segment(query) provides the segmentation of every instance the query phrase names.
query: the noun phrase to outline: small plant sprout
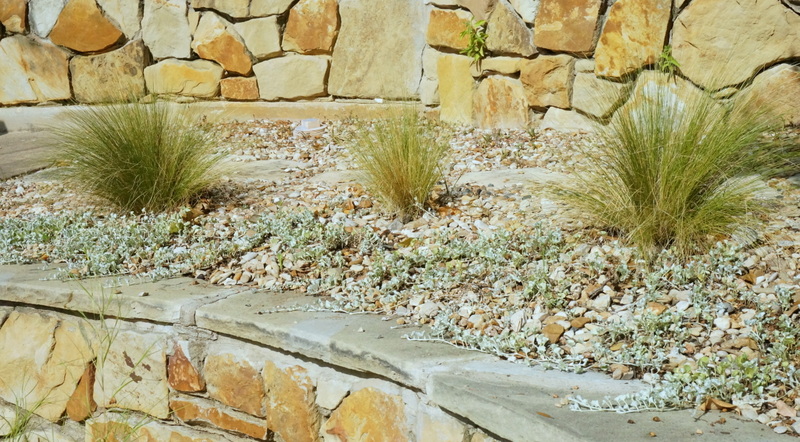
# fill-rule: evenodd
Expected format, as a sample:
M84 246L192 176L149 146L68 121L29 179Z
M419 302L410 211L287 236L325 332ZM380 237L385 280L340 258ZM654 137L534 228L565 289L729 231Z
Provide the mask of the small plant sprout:
M657 63L659 71L666 74L670 75L671 77L674 76L680 67L680 65L676 59L672 55L672 49L670 45L665 45L660 55Z
M467 47L459 52L473 59L474 63L479 66L481 61L485 57L486 45L486 40L488 35L486 32L486 20L473 21L464 21L465 28L460 34L460 38L468 37Z

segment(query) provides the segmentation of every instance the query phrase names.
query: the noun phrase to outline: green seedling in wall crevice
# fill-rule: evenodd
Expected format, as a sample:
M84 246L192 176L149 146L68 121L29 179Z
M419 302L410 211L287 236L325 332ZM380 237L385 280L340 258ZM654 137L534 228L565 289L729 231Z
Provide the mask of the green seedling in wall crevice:
M486 21L482 20L474 21L470 20L464 22L465 28L460 34L460 38L468 37L469 40L466 48L460 51L460 53L468 56L473 59L474 63L479 66L481 61L486 55L486 40L488 35L486 32Z

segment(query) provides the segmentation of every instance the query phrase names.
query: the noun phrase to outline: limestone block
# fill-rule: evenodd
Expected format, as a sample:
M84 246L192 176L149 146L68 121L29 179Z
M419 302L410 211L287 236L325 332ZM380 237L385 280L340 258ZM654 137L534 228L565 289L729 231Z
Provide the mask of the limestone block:
M512 57L502 57L490 57L482 60L480 64L473 63L471 66L471 70L473 77L481 77L494 73L506 75L511 75L518 74L521 70L523 59Z
M585 73L577 73L574 82L572 92L572 107L585 113L600 118L605 118L609 116L626 100L631 88L631 83L626 83L614 82L599 78L590 72Z
M610 9L608 18L602 31L595 53L596 68L595 72L597 76L618 77L631 73L644 66L656 62L665 42L667 30L670 20L671 0L618 0Z
M123 37L123 33L103 15L95 0L68 0L49 36L50 40L57 45L63 46L78 52L96 52L104 50L115 44Z
M595 131L596 124L590 119L576 111L570 111L561 109L554 107L548 109L539 125L540 130L550 129L559 132L586 132L590 133Z
M74 421L81 422L90 417L97 407L94 397L95 367L93 364L89 363L80 379L76 388L66 404L66 412L68 417Z
M406 425L406 417L403 400L400 395L390 395L373 388L365 388L353 393L343 400L342 404L333 412L323 427L323 432L337 437L341 440L410 441L409 431Z
M440 104L439 90L438 89L439 87L438 80L422 77L420 84L420 101L423 105L430 106L434 106Z
M316 407L314 386L305 369L299 366L294 366L281 370L272 361L267 361L264 370L264 376L265 388L268 392L267 419L269 428L287 441L310 442L317 442L320 425L320 415Z
M339 7L341 26L332 59L328 90L334 96L372 98L377 97L407 99L417 95L421 76L421 54L425 45L424 32L426 21L425 7L422 1L392 0L377 2L369 0L340 0Z
M0 307L0 326L1 328L3 324L12 310L10 308Z
M455 0L455 3L460 6L466 8L472 13L476 20L487 20L489 16L497 4L497 0Z
M194 424L209 425L223 430L235 432L258 439L266 439L269 433L266 419L256 418L247 414L221 408L211 400L181 395L177 395L170 399L170 405L174 415L183 422Z
M255 65L254 69L258 82L260 97L265 100L294 99L306 99L325 95L325 86L324 82L328 68L328 59L318 56L295 55L266 60Z
M423 65L423 77L420 84L420 101L425 105L429 106L434 105L438 105L440 101L438 87L439 87L438 78L438 60L442 54L427 45L423 51L422 67Z
M248 17L249 13L249 6L250 0L191 0L192 9L212 9L235 18L241 18Z
M524 85L528 102L531 106L543 108L549 106L553 106L566 109L570 107L575 59L568 55L563 54L554 56L541 56L535 59L523 61L520 76L521 81Z
M746 0L735 2L711 0L697 0L691 2L679 15L673 27L673 56L681 65L680 71L695 83L705 87L721 88L748 80L763 67L772 65L780 61L800 56L800 16L775 0Z
M143 39L155 59L161 59L170 57L181 58L189 58L191 54L191 47L192 37L187 16L187 5L185 0L144 0L144 10L142 22L142 29Z
M525 90L520 80L502 76L492 76L483 80L479 85L474 98L473 109L474 125L483 128L523 128L527 126L529 117L528 106L525 96Z
M246 361L237 359L231 354L220 354L218 355L209 355L206 359L203 371L209 396L225 404L247 413L260 417L264 417L265 393L263 379L259 371Z
M766 110L774 113L783 119L785 123L800 126L800 86L800 67L789 64L780 64L763 72L756 77L749 88L744 91L739 99L751 100L751 105L758 109Z
M235 442L242 441L240 442L252 441L252 439L238 438L232 435L219 436L220 434L201 430L196 428L190 428L181 426L169 425L156 421L147 423L136 430L134 440L138 442L209 442L216 441Z
M201 375L183 351L180 345L176 343L173 348L173 354L169 356L168 363L168 380L169 384L174 390L184 392L199 392L205 390L205 383Z
M261 17L275 15L280 15L286 12L295 0L250 0L250 17Z
M230 77L222 80L220 84L221 88L221 96L227 100L248 101L258 100L260 98L257 81L256 77Z
M256 59L261 60L282 54L280 30L276 16L271 17L257 18L234 24L234 29L242 38L248 50Z
M144 73L147 90L156 94L177 94L201 97L212 97L217 95L223 70L220 66L213 62L205 60L197 60L191 61L167 59L145 68Z
M28 0L28 10L30 25L31 29L40 37L44 38L48 36L56 22L58 17L68 0Z
M114 21L128 39L134 39L141 28L141 15L138 1L122 0L97 0L98 4L105 13L107 17Z
M341 376L322 375L317 381L316 398L316 404L324 408L331 410L335 409L347 395L350 391L351 386L351 382Z
M445 122L461 124L472 124L473 96L475 88L475 82L470 71L471 58L464 56L447 54L441 56L438 61L439 96L441 104L440 119Z
M599 15L600 9L603 4L603 0L542 0L534 26L535 32L534 42L537 47L558 51L577 53L591 53L595 47L595 40L599 23Z
M20 35L15 35L0 40L0 104L14 104L38 102L52 100L65 100L71 97L68 74L68 54L54 45Z
M540 4L541 0L509 0L511 4L515 10L522 18L526 23L533 24L540 8Z
M7 32L16 33L24 33L27 29L27 0L0 0L0 22Z
M465 22L472 20L472 14L463 10L453 10L431 9L429 17L429 22L426 35L426 40L429 46L436 47L442 47L459 50L464 50L467 46L470 39L466 36L461 37L461 33L465 28Z
M417 440L421 442L464 441L466 429L465 425L456 419L445 413L436 407L421 405L417 412L418 421Z
M248 76L252 69L252 60L243 40L235 30L231 24L213 12L207 12L202 14L192 42L192 48L201 58L218 62L226 71Z
M169 415L168 400L168 388L166 364L166 345L165 338L154 333L146 334L130 331L117 331L109 345L106 357L98 359L96 379L94 387L95 399L99 406L106 407L112 406L130 410L140 411L162 419Z
M519 55L525 57L530 57L537 52L533 42L533 32L527 28L525 23L514 10L510 3L506 0L499 0L488 19L487 24L487 36L486 43L487 49L496 55Z
M74 94L77 101L84 103L90 103L118 101L145 95L144 67L148 64L144 44L141 40L136 40L117 50L103 54L91 56L75 56L70 61L70 69Z
M339 27L338 6L337 0L300 0L290 11L283 38L283 50L292 51L304 54L312 54L329 53L333 50L333 46L337 36Z

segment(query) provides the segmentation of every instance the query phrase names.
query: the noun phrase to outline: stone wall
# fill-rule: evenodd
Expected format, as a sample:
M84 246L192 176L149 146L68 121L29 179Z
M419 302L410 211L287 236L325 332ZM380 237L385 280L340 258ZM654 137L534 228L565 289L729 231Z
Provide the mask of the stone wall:
M241 0L0 0L0 106L10 106L48 102L93 103L152 94L178 96L182 100L275 101L342 101L379 98L417 100L440 113L442 120L488 127L523 127L543 119L546 126L584 129L590 119L607 119L624 100L626 93L653 78L635 75L642 69L653 69L664 46L671 44L685 87L708 88L708 72L718 72L715 87L725 88L724 99L753 92L777 108L789 121L800 125L800 112L795 104L800 98L800 6L796 0L569 0ZM487 58L478 65L459 53L468 42L461 34L466 20L487 20ZM597 100L608 95L619 95L621 100ZM781 90L779 102L767 92Z

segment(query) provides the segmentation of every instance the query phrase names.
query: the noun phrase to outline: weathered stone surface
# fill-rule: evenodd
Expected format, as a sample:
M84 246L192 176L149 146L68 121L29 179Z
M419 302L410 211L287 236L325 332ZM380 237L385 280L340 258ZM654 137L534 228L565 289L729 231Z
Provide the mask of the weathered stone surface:
M315 401L318 406L332 410L336 408L350 391L351 383L344 379L338 376L322 376L317 380L316 396Z
M337 0L300 0L290 11L283 38L283 50L305 54L331 53L338 32L339 24Z
M471 70L473 77L479 77L489 75L493 73L508 75L518 74L521 69L523 59L512 57L504 57L492 57L483 59L479 65L474 63L471 65L472 69Z
M491 76L481 82L475 94L473 109L474 122L476 126L483 128L523 128L527 126L529 117L528 105L525 99L525 90L520 80L499 76Z
M0 40L0 88L0 104L14 104L68 99L71 97L68 74L68 54L54 45L25 37L21 35L16 35Z
M517 12L522 18L526 23L533 24L535 21L537 14L541 7L540 2L542 0L509 0L511 4Z
M539 125L540 130L549 129L559 132L595 132L595 123L590 119L576 111L568 111L554 107L550 107Z
M529 57L537 52L533 42L533 33L525 24L507 0L499 0L488 19L487 26L486 48L496 55L520 55L524 57Z
M410 32L409 29L417 29L426 22L425 6L422 1L391 0L365 3L361 0L339 0L339 11L342 23L332 59L328 90L332 95L346 97L360 97L409 98L417 95L421 76L421 55L425 44L423 32Z
M243 18L248 16L250 0L192 0L192 7L195 9L212 9L220 12L235 18Z
M0 0L0 22L7 32L16 33L24 33L27 29L27 0Z
M294 1L295 0L250 0L250 16L255 17L259 17L282 14L286 12Z
M466 48L469 42L469 37L460 35L465 28L465 22L472 20L472 14L463 10L453 10L431 9L429 17L429 21L426 36L427 44L433 47L444 47L458 50L462 50Z
M473 101L473 95L475 88L475 82L470 71L471 58L463 56L447 54L440 57L438 61L439 96L441 104L440 117L442 121L469 125L472 121Z
M225 70L247 76L252 70L251 56L246 47L244 42L231 24L212 12L205 12L201 17L192 42L192 48L201 58L214 61L221 65Z
M234 24L234 28L242 38L247 48L255 58L261 60L279 55L282 53L281 44L280 28L277 22L277 17L273 17L257 18Z
M169 356L168 363L168 381L170 386L177 391L186 392L199 392L205 390L205 382L200 374L189 359L182 350L181 346L176 343L173 349L173 354Z
M232 435L221 436L220 434L196 429L172 425L167 425L157 421L147 423L136 430L133 438L127 439L139 442L212 442L220 441L231 442L236 442L240 441L245 442L244 438L238 438Z
M95 369L94 365L90 363L86 368L78 383L77 387L69 399L66 405L66 412L69 418L80 423L90 417L97 407L96 403L93 396L95 377Z
M222 80L220 84L222 97L229 100L246 101L258 100L260 98L257 80L255 77L230 77Z
M551 50L578 53L591 53L595 47L595 39L599 22L599 13L603 0L542 0L534 26L535 32L534 42L537 47L544 48Z
M96 379L94 387L96 403L103 407L113 406L143 412L158 418L165 418L169 415L165 338L154 333L148 335L130 331L118 331L109 345L106 357L98 359Z
M270 361L266 361L264 372L265 389L268 393L267 419L269 428L287 441L306 441L313 442L318 440L320 421L320 415L316 408L314 386L305 369L299 366L289 367L282 370Z
M202 97L212 97L217 95L223 70L220 66L213 62L205 60L186 61L182 60L167 59L145 68L144 73L148 92L159 94L177 94Z
M422 67L423 65L423 74L420 85L420 101L425 105L435 105L439 104L438 61L443 54L427 46L423 52Z
M222 409L212 401L188 396L179 395L170 399L170 407L177 418L184 422L210 425L223 430L232 431L259 439L266 439L269 432L266 420L253 417L247 414Z
M28 0L28 12L31 29L40 37L44 38L48 36L56 22L58 17L68 0Z
M800 0L782 0L783 4L784 4L798 14L800 14Z
M800 15L793 12L775 0L726 2L714 0L697 0L690 3L678 17L673 28L673 57L681 64L680 71L695 83L707 87L720 88L747 80L762 68L783 60L800 56Z
M258 80L259 91L261 98L267 100L312 98L325 95L325 86L324 81L328 68L328 59L317 56L293 55L267 60L255 65L254 71Z
M141 40L136 40L117 50L103 54L91 56L75 56L70 61L70 68L74 97L78 102L87 103L118 101L145 95L144 67L147 63L145 46Z
M466 427L456 419L448 415L436 407L425 406L421 406L417 413L418 419L417 441L422 442L461 441L465 439L465 433Z
M322 429L328 434L336 436L341 440L361 440L390 441L402 441L409 440L403 401L400 396L387 394L373 388L366 388L350 394L332 414Z
M523 61L520 76L521 81L524 85L528 103L532 106L543 108L549 106L553 106L566 109L570 107L570 101L575 59L567 54L552 56L541 56L535 59Z
M772 112L781 117L785 123L800 126L800 86L800 67L788 64L780 64L765 71L757 76L750 87L743 92L741 99L752 100L750 104L756 108Z
M171 57L180 58L189 58L191 54L191 45L192 39L187 14L187 5L185 0L145 0L142 27L143 39L155 59L159 59Z
M600 76L619 77L633 72L646 65L656 62L664 44L670 19L671 0L618 0L610 9L609 15L601 34L595 53L596 68L595 73Z
M455 3L470 10L476 20L487 20L489 16L497 4L497 0L455 0Z
M585 113L600 118L604 118L608 116L618 108L626 99L631 87L630 83L622 83L605 80L597 77L592 73L587 73L577 73L573 84L572 97L572 107Z
M205 360L204 372L209 396L225 404L255 416L264 417L265 392L264 387L264 381L259 371L248 362L238 360L231 354L209 355Z
M55 44L69 48L78 52L95 52L104 50L118 42L123 35L121 31L103 15L95 0L68 0L49 36L50 40Z
M138 1L122 0L97 0L98 4L109 18L115 22L129 40L134 38L141 28L141 15Z

